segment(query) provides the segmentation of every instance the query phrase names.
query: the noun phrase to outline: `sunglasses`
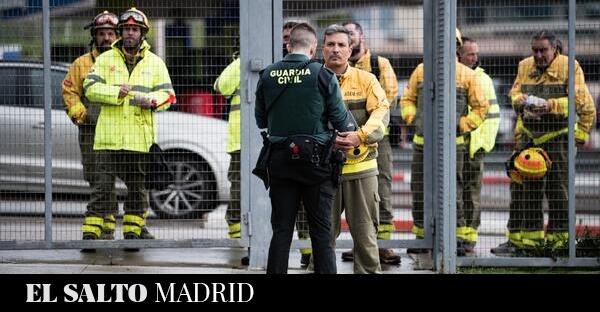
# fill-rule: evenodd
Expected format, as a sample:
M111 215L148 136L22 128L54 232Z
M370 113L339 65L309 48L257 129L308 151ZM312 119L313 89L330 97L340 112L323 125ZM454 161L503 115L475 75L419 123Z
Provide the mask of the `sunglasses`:
M145 24L145 21L142 15L137 12L131 11L127 11L129 12L126 12L121 15L119 20L123 23L127 22L130 18L133 18L135 22L142 24Z

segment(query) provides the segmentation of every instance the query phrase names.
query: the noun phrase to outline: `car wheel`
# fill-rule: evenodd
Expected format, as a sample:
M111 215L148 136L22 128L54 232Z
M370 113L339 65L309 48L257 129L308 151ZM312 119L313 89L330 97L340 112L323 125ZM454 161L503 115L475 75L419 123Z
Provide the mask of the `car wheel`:
M217 199L216 180L209 165L204 161L193 155L167 151L165 154L168 165L174 175L174 182L168 188L161 190L154 190L150 192L150 201L151 207L159 218L172 219L201 218L207 213L213 210L217 207Z

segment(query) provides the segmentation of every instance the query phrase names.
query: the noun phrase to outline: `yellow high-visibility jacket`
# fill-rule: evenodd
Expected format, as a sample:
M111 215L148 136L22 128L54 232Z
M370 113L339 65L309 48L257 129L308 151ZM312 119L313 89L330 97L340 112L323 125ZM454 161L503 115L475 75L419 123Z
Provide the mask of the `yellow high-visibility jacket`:
M490 105L485 119L481 125L470 133L469 151L470 159L474 157L475 153L481 149L488 153L493 149L500 124L500 111L492 79L486 74L483 68L477 67L475 70L480 86L481 86Z
M230 110L228 120L228 129L227 152L229 153L241 150L241 148L240 109L240 58L237 58L225 68L215 82L213 87L215 91L220 93L229 99L230 105Z
M76 59L71 66L67 74L62 82L62 94L64 102L64 107L69 118L73 118L74 115L78 115L82 112L85 112L87 117L85 121L92 124L95 124L99 111L99 107L85 100L83 92L83 85L85 77L91 70L96 59L101 54L95 47L92 51L81 56Z
M481 86L478 81L476 72L456 60L456 81L457 135L456 144L465 144L464 135L478 128L484 122L489 107L489 103ZM415 133L413 141L416 145L424 145L423 132L423 109L422 105L423 71L423 64L419 64L412 74L400 102L402 117L407 123L415 125ZM412 123L407 122L412 120Z
M536 146L568 132L568 56L557 54L551 64L541 73L536 66L533 56L527 58L519 62L518 73L509 95L512 101L513 107L519 118L515 131L515 137L519 138L522 132L528 136ZM591 95L585 83L585 77L579 63L575 60L575 110L578 118L576 126L575 139L585 142L589 137L589 133L592 128L596 112L595 106ZM523 113L524 106L518 103L520 98L531 95L545 99L549 104L549 113L542 115L540 120L524 118Z
M109 51L105 52L98 57L92 71L87 76L84 82L84 92L89 101L101 103L102 105L96 128L94 150L124 150L142 152L148 152L156 137L156 125L154 113L151 109L144 109L139 106L129 104L137 92L148 96L159 104L166 103L157 110L166 110L170 105L169 98L175 95L169 74L165 64L160 58L150 51L150 46L145 40L142 44L139 53L140 59L130 74L121 47L121 40L116 40ZM132 91L124 98L118 98L120 87L124 84L132 85Z
M342 169L343 179L348 180L361 178L373 175L377 175L377 142L383 139L385 129L389 122L389 105L384 91L374 75L363 70L348 66L347 71L343 74L338 76L344 102L353 116L359 126L358 133L362 143L367 145L368 149L368 154L366 158L358 163L350 164L344 164Z
M378 55L377 60L379 67L379 82L386 94L387 99L390 105L390 111L396 108L398 93L398 82L393 67L388 59ZM353 66L355 67L372 73L371 57L371 53L368 48L365 53ZM384 134L389 136L389 129L387 126Z

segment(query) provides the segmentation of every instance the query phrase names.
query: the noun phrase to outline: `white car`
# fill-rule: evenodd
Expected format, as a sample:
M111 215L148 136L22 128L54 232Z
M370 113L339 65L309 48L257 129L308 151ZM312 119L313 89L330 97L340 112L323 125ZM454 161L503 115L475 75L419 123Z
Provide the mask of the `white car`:
M158 217L173 218L192 218L201 217L229 199L229 183L227 179L229 156L226 152L227 123L222 120L184 113L166 111L156 113L158 134L157 143L166 153L168 162L176 176L176 182L166 189L149 193L151 206ZM0 191L36 193L44 193L44 130L43 87L43 68L42 63L14 61L0 61ZM61 92L61 85L70 65L59 64L52 66L52 189L53 193L90 193L90 187L83 177L77 127L71 123L64 110ZM121 181L117 180L117 188L122 195L125 188Z

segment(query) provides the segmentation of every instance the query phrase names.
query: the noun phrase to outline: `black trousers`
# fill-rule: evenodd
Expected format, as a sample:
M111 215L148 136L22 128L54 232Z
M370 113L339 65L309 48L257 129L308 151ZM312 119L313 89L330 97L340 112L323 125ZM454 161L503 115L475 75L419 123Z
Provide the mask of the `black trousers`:
M300 202L302 200L307 215L314 260L314 269L316 274L336 274L335 252L331 244L331 213L336 189L330 179L319 184L307 185L291 179L273 178L270 187L270 195L272 207L271 222L273 233L269 249L267 269L267 274L287 274L290 249L293 236L294 226Z

